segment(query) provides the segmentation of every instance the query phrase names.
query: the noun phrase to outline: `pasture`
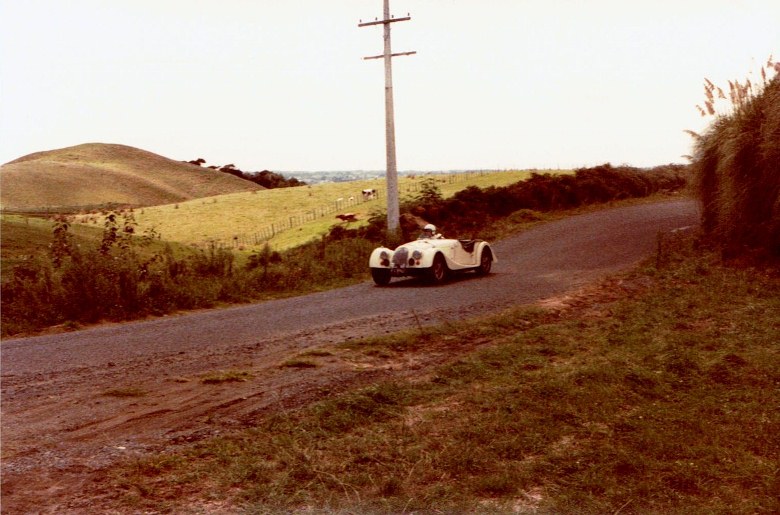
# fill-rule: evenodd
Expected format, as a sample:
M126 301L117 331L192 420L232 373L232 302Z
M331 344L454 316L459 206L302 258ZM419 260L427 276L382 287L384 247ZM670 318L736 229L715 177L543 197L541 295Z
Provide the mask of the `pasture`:
M46 254L52 241L53 222L47 219L18 215L2 214L0 218L0 229L2 253L2 272L0 272L5 279L15 266L33 260L37 257ZM98 228L79 226L73 226L71 233L74 238L74 243L78 245L99 241L102 233L102 221Z
M384 178L368 180L337 183L325 183L301 187L235 193L134 210L139 233L153 228L163 240L204 248L213 243L247 253L262 248L267 241L275 251L282 251L310 241L326 233L332 226L341 223L335 216L349 212L356 216L357 222L347 222L350 227L365 223L372 214L386 212L386 191ZM470 186L504 186L526 179L533 171L500 171L451 174L433 174L399 177L399 191L402 201L415 198L424 180L433 178L445 198ZM101 215L80 215L75 221L89 225L99 225L102 219ZM365 189L377 190L376 199L364 199L361 192ZM551 173L571 173L568 171L557 171Z

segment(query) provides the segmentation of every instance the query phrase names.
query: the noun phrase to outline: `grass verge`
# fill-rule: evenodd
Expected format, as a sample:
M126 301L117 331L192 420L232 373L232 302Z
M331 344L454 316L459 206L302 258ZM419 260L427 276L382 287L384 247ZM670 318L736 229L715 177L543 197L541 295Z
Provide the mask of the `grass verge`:
M209 500L256 513L302 510L345 513L455 512L634 513L767 513L780 511L780 484L777 464L780 457L780 433L778 345L780 341L780 278L777 273L723 267L712 255L695 253L690 242L678 244L674 251L616 282L611 291L564 310L518 309L488 318L349 344L349 352L396 357L433 345L465 346L477 339L482 348L410 380L400 379L349 392L298 411L271 416L256 427L134 462L116 471L113 485L135 509L181 509L169 500L178 497L191 506Z

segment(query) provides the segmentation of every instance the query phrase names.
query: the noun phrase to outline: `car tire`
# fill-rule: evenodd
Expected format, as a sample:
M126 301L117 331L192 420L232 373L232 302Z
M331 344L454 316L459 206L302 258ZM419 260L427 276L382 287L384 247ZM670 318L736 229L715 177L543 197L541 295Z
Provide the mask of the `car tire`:
M428 272L428 277L431 282L435 284L439 284L445 281L447 278L449 271L446 261L442 254L436 254L431 267Z
M391 273L389 269L375 268L371 268L371 274L374 281L377 286L385 286L389 284L391 280Z
M487 275L490 273L492 266L493 258L491 250L489 248L485 248L482 252L480 259L480 265L476 269L476 273L479 275Z

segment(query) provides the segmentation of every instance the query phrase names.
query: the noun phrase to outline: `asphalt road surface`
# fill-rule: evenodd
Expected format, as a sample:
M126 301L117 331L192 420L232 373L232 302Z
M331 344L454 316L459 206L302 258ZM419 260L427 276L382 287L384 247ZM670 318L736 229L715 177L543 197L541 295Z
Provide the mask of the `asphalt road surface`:
M494 244L497 260L489 277L465 274L441 286L429 286L416 279L396 279L387 287L377 287L368 282L336 290L287 299L159 318L149 321L107 325L74 332L2 341L2 376L17 378L32 374L60 373L98 366L116 366L128 361L234 347L284 339L286 335L311 336L312 340L321 339L330 333L337 339L341 333L356 337L379 331L399 330L417 323L432 324L487 313L517 304L530 303L591 282L607 274L627 268L654 252L659 234L696 225L698 221L698 207L692 200L675 200L608 210L577 216L546 224Z

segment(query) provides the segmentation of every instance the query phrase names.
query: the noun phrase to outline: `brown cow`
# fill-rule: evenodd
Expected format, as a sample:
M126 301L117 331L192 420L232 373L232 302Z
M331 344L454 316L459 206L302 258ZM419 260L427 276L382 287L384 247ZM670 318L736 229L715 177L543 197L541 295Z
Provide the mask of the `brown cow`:
M357 215L354 213L343 213L335 216L339 219L346 223L348 222L352 222L357 221Z

